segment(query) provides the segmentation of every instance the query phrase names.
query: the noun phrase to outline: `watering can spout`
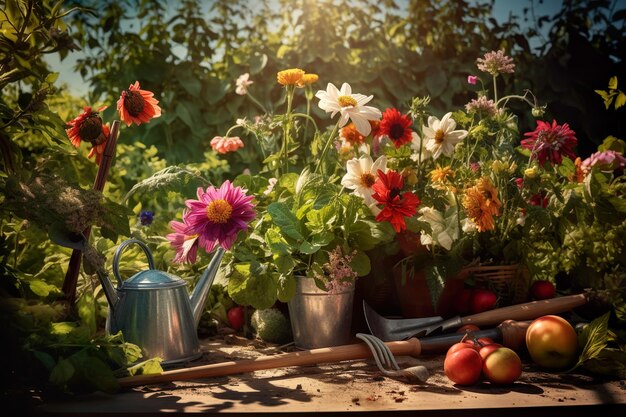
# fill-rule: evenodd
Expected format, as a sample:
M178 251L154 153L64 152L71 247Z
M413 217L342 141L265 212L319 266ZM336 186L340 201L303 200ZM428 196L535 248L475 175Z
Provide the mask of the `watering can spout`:
M190 297L190 303L192 310L195 326L197 328L199 324L210 289L219 268L223 256L225 252L222 247L218 247L215 252L210 262L202 276L200 278Z
M111 311L113 312L116 309L119 299L117 292L107 275L101 270L97 270L97 274L100 281Z

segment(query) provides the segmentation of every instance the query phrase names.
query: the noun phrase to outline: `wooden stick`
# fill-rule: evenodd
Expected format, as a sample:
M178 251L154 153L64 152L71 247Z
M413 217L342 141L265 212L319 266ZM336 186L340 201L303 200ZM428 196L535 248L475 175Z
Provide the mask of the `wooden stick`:
M120 122L116 119L112 124L108 141L102 156L93 187L93 190L102 192L104 188L115 152L117 139L119 132ZM81 264L82 257L82 253L79 249L74 249L71 255L68 267L62 289L66 299L70 305L74 305L76 297L76 292L77 282ZM90 236L91 227L87 227L83 232L84 239L88 240Z
M372 353L365 344L353 344L334 347L315 349L262 357L240 361L234 361L165 371L160 374L139 375L117 379L120 386L124 388L175 381L231 375L266 369L274 369L283 367L313 365L359 359L372 358ZM525 332L530 322L516 322L508 320L500 325L504 345L513 349L519 348L525 339ZM419 339L413 338L406 341L385 342L394 355L419 357L422 351ZM450 346L444 346L444 350Z

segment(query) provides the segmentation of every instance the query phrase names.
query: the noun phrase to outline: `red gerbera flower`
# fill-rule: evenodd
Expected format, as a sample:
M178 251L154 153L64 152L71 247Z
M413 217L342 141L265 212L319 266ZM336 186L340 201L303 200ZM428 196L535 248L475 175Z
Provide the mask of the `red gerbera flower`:
M412 132L410 128L412 121L407 115L404 115L394 108L387 108L383 114L382 120L379 127L379 134L387 136L392 142L396 148L397 148L412 141Z
M97 111L93 111L91 107L87 106L83 108L83 112L71 121L66 124L66 132L73 146L78 147L82 141L90 142L94 147L105 142L108 137L108 133L104 133L100 112L107 108L106 106L100 107Z
M141 90L138 80L135 83L130 85L128 89L123 91L117 103L117 109L120 115L121 120L129 126L133 123L137 124L146 123L152 119L161 115L161 109L158 105L158 100L155 99L152 92L145 90Z
M403 182L402 175L394 171L390 170L385 174L382 170L378 170L378 178L376 182L372 187L375 193L371 196L379 203L384 205L383 209L376 217L376 221L386 221L390 222L396 232L400 232L406 229L405 217L409 217L415 215L418 207L421 202L419 198L414 194L407 191L402 194Z
M561 163L564 155L573 160L576 158L573 148L577 145L577 139L575 136L575 132L570 129L567 123L559 126L554 119L552 124L538 120L536 129L532 132L525 133L526 139L521 140L521 147L532 151L531 159L535 158L542 164L546 161L557 165Z

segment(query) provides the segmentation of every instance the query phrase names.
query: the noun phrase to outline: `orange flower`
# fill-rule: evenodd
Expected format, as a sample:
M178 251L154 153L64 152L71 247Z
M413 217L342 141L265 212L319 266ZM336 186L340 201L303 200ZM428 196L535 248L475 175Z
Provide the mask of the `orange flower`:
M83 112L71 121L66 124L66 132L73 146L77 148L82 141L90 142L94 146L98 145L106 141L108 134L105 136L103 133L103 129L102 120L100 116L100 112L107 108L106 106L100 107L97 111L93 111L91 107L87 106L83 108Z
M317 74L308 73L304 73L306 74L303 74L301 79L297 86L301 88L307 86L309 86L318 81L319 77Z
M365 137L359 133L353 123L350 123L341 129L341 135L344 139L348 143L353 146L357 146L361 144L365 141Z
M431 180L436 183L442 183L450 181L454 178L454 172L450 166L442 167L438 166L430 172Z
M285 86L292 85L299 85L301 82L305 73L302 69L294 68L292 69L288 69L277 72L277 79L278 83Z
M117 103L117 109L120 115L121 120L129 126L133 123L139 124L148 122L153 118L161 116L161 109L158 105L159 102L153 96L155 95L151 92L146 90L141 90L138 80L135 83L130 85L128 89L123 91Z
M467 189L462 203L467 213L470 220L475 223L479 232L495 229L495 223L494 216L498 216L501 203L497 196L497 190L490 181L488 177L483 177L478 180L476 185Z
M582 168L582 161L580 157L577 157L574 162L575 168L575 172L570 175L568 179L571 181L578 183L582 183L584 181L585 177L585 172Z

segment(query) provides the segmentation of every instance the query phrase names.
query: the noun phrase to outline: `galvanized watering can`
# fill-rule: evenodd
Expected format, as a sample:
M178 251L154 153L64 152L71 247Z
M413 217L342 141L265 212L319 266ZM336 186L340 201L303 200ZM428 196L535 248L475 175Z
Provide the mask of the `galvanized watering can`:
M100 279L109 304L109 312L106 325L107 333L114 334L121 330L125 340L141 347L145 359L153 357L162 357L164 365L188 361L198 358L201 354L197 333L197 329L209 291L225 251L219 246L210 262L190 296L186 288L186 281L168 273L155 269L153 257L148 247L141 241L132 239L123 242L118 248L113 259L113 272L118 285L115 289L108 277L100 274ZM150 269L139 272L125 281L120 277L119 264L121 253L131 244L137 244L146 254Z

